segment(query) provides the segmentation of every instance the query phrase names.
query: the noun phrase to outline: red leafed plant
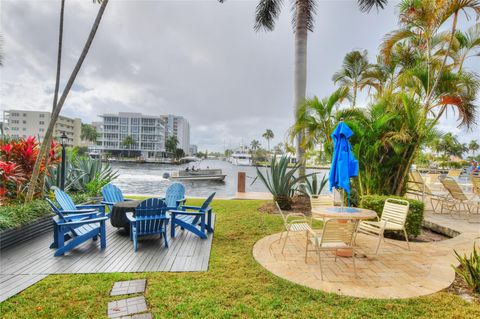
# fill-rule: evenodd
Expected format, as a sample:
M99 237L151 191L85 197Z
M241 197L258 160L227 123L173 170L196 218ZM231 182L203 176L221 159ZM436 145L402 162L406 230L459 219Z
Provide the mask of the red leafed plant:
M38 156L40 143L33 136L26 139L15 140L8 142L0 140L0 199L17 198L25 188L26 184L30 180L35 162ZM50 152L47 161L41 164L41 173L48 171L45 169L50 166L55 165L59 162L58 149L58 143L52 142Z

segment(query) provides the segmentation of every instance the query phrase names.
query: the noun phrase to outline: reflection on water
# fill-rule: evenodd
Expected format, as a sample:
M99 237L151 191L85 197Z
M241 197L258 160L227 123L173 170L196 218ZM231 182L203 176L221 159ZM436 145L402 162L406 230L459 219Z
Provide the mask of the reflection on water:
M183 170L188 166L192 167L192 164L175 165L161 164L112 163L111 166L119 172L119 176L114 182L125 194L146 194L156 196L164 195L166 188L173 182L163 178L163 173ZM246 186L247 191L256 192L265 192L267 191L263 184L258 180L253 184L251 184L256 176L256 168L249 166L236 166L224 161L214 160L206 160L195 163L195 168L217 168L222 169L223 173L227 175L224 182L210 181L180 181L185 185L187 196L200 197L207 197L211 192L216 192L218 197L231 197L235 196L237 188L237 176L239 171L246 172L247 178Z

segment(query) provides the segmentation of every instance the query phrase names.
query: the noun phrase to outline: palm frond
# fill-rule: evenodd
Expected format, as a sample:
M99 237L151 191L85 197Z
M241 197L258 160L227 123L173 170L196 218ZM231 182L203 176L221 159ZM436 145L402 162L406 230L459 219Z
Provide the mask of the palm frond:
M270 31L274 30L276 20L277 20L280 14L282 5L283 5L283 0L260 0L257 5L256 10L254 29L255 31L259 31L260 29L264 29Z

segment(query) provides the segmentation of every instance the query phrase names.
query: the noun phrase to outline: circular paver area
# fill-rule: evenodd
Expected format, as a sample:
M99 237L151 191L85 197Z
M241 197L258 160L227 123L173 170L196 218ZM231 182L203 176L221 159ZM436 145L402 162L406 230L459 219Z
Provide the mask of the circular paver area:
M357 276L354 275L353 266L351 258L338 257L335 262L333 253L327 252L322 252L322 259L324 280L321 280L318 258L314 252L309 252L306 263L304 258L306 241L304 233L290 234L283 255L281 251L282 246L279 241L280 233L264 237L253 246L253 257L264 267L277 276L308 287L328 292L356 297L375 298L408 298L431 294L447 287L453 282L455 275L451 265L457 264L453 249L461 253L469 251L473 247L474 236L470 234L462 234L454 238L440 242L424 243L410 243L411 251L407 249L406 243L387 239L382 243L378 255L374 255L374 248L377 242L377 237L360 234L357 237L357 256L356 260Z

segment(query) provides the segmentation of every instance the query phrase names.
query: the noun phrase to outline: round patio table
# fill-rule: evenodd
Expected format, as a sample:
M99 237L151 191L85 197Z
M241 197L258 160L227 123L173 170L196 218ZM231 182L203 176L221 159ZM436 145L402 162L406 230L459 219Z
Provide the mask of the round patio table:
M312 209L312 218L322 220L336 218L334 219L352 220L358 223L362 220L366 220L378 217L375 211L362 208L350 207L328 206L322 206L320 207L316 207ZM352 253L351 250L343 249L338 249L336 253L337 256L346 257L352 257Z
M312 208L312 218L317 219L335 218L339 219L352 220L365 220L370 219L378 217L377 216L376 212L368 209L352 207L329 206L321 206L319 207Z
M110 219L112 226L119 228L124 228L129 231L129 221L126 216L126 213L131 212L135 213L135 209L141 201L136 200L127 201L119 202L113 205Z

